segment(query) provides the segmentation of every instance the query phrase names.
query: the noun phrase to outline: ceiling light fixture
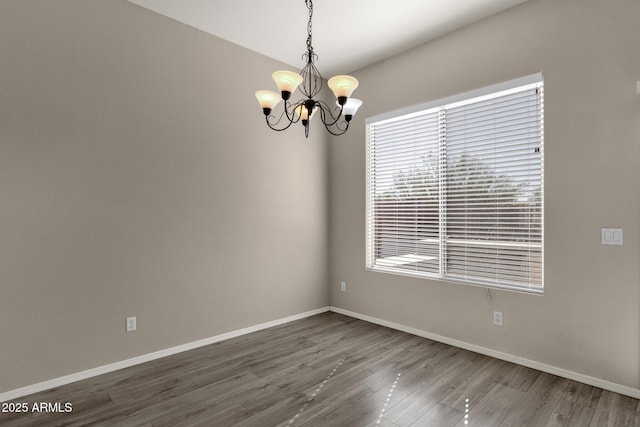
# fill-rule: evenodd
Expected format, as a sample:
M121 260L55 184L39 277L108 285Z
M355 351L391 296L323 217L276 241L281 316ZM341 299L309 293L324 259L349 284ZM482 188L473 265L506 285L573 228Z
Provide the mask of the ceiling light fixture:
M294 123L301 122L305 129L305 136L309 137L309 120L319 111L320 119L329 133L336 135L342 135L348 130L349 124L358 109L363 101L351 97L352 92L358 87L358 81L354 77L346 75L334 76L328 80L328 85L332 90L337 99L335 108L330 107L326 102L314 99L320 92L322 88L322 77L314 63L317 58L312 45L312 27L313 5L312 0L304 0L309 11L307 50L301 57L307 62L299 74L288 71L275 71L272 76L280 91L280 95L272 91L261 90L254 93L264 113L267 125L275 131L282 131L287 129ZM299 86L300 91L306 98L293 103L288 100ZM278 119L271 113L281 100L284 101L284 108Z

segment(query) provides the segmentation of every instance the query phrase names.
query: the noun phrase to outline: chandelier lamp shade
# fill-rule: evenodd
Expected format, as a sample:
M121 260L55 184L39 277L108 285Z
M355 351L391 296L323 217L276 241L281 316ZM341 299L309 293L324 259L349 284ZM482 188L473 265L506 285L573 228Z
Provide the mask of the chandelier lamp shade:
M327 83L336 98L335 106L331 106L323 100L316 99L322 90L323 79L315 64L317 56L314 52L312 44L312 27L313 5L312 0L304 0L309 12L308 28L308 35L306 43L307 50L302 56L306 63L299 74L291 71L276 71L272 75L279 92L261 90L254 92L264 115L268 127L276 131L282 131L288 129L293 123L301 123L305 130L305 136L308 137L310 120L317 113L328 132L334 135L342 135L348 130L349 124L359 108L362 104L361 100L351 97L352 93L358 86L358 80L351 76L345 75L338 75L329 79ZM292 102L291 98L297 89L303 95L302 99ZM272 114L282 100L283 106L278 117Z

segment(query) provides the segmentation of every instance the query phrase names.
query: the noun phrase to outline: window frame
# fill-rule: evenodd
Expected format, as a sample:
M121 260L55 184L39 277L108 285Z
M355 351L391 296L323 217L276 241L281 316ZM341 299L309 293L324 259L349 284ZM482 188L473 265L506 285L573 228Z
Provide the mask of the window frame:
M366 213L366 269L370 271L394 274L499 289L504 289L535 294L544 294L544 103L544 82L542 72L530 75L471 91L366 118ZM540 127L539 142L540 163L539 208L539 247L539 264L535 264L535 268L539 268L539 277L540 285L533 284L530 275L528 284L516 284L503 281L474 278L462 278L441 273L447 269L447 259L446 255L447 245L451 243L446 235L444 217L448 202L441 204L447 190L445 181L448 177L438 169L439 188L438 223L438 263L440 267L438 273L419 271L405 270L398 268L375 265L381 258L375 259L373 252L377 246L373 242L375 238L380 239L380 232L376 233L376 219L372 219L372 199L377 196L372 193L372 156L370 136L371 126L408 117L426 115L430 113L453 109L459 106L514 93L518 93L535 86L540 102L539 123ZM498 241L493 245L488 241L479 240L472 243L479 246L501 246L504 242ZM444 147L439 148L438 161L442 163L442 150L446 150L446 142ZM447 139L438 137L439 145ZM380 217L379 208L375 212Z

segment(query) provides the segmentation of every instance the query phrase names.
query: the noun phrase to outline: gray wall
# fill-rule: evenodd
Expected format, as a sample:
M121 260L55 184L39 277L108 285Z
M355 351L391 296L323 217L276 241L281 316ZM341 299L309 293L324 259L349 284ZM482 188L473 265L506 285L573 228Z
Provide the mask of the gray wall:
M640 2L633 0L529 0L528 2L355 73L360 82L358 94L365 102L351 133L330 147L330 233L330 275L331 301L334 306L634 388L640 388L640 228L640 97L636 92L636 81L640 79ZM490 300L484 288L365 271L365 117L494 84L542 70L545 81L545 289L544 297L505 291L492 291ZM624 246L600 246L600 227L623 227ZM491 323L493 309L504 313L504 327L495 327ZM347 281L348 292L339 292L340 280Z
M327 137L316 131L305 141L301 127L278 134L267 129L252 92L274 86L270 73L286 66L121 0L1 0L0 13L0 392L326 306L328 302L327 276L328 222ZM125 334L125 317L136 315L139 331Z

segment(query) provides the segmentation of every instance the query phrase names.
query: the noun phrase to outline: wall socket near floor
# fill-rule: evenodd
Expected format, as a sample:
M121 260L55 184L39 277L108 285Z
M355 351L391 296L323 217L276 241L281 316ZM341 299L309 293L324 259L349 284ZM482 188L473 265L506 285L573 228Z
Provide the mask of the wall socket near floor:
M347 288L346 287L346 282L342 281L340 283L340 288L342 292L346 292Z
M503 317L502 312L498 311L494 311L493 314L493 324L497 326L502 326L503 324Z
M135 316L133 317L127 317L126 320L126 332L132 332L136 330L137 326L137 320Z

